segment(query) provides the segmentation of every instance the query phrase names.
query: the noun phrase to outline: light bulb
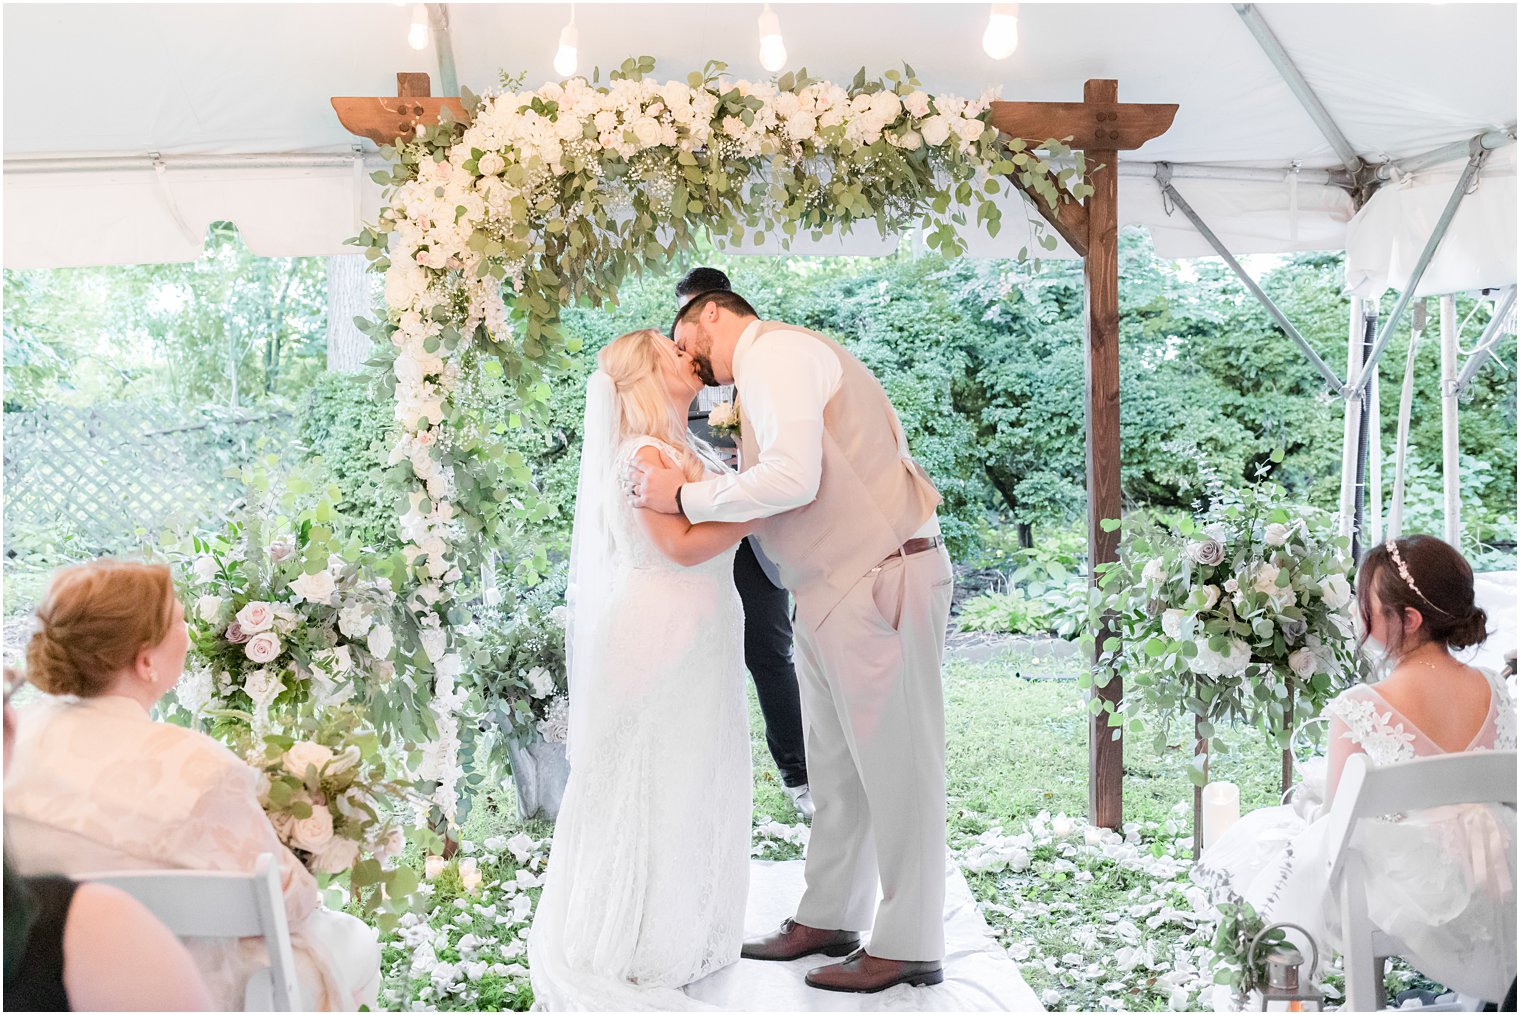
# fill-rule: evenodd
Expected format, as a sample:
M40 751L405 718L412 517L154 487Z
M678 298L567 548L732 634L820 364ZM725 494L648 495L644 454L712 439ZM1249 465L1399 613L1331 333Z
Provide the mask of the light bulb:
M989 57L996 60L1006 59L1014 53L1018 45L1018 4L993 4L982 42L984 50Z
M425 49L429 44L429 36L428 15L424 4L417 4L414 8L413 18L408 34L408 42L412 48L419 51Z
M759 32L760 40L759 59L765 70L773 73L783 69L787 60L787 54L781 34L778 16L771 10L770 5L766 4L759 19Z
M573 23L564 26L560 35L558 50L553 61L553 65L555 72L564 78L568 78L576 72L578 53L578 32Z

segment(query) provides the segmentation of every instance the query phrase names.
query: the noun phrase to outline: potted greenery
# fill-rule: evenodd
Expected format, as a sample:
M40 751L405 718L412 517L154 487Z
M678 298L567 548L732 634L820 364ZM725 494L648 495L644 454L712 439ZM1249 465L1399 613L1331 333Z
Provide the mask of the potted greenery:
M558 572L508 603L485 606L477 611L467 654L487 721L496 727L505 746L512 775L520 818L554 819L558 813L569 771L566 753L569 719L565 637L564 574Z

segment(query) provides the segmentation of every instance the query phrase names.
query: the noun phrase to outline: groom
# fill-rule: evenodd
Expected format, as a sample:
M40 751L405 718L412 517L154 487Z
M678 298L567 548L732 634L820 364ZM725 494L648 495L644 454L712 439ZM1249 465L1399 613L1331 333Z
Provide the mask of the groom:
M816 954L849 958L808 972L809 985L837 991L874 992L899 984L928 985L942 981L945 844L944 720L940 670L953 578L934 510L942 498L909 453L900 423L880 384L858 359L821 334L777 322L761 322L745 299L727 290L695 295L678 313L672 335L707 385L735 383L740 474L693 484L675 469L639 469L634 503L696 521L757 521L754 532L796 600L796 632L810 785L816 809L806 864L806 889L793 920L743 948L747 958L785 961ZM859 947L865 930L871 930L869 947Z

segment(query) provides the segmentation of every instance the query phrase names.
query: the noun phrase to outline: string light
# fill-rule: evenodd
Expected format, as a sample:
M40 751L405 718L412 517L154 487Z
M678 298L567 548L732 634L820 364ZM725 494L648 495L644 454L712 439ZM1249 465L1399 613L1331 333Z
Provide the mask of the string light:
M426 49L429 44L430 36L428 21L428 14L424 4L419 3L414 6L412 22L407 36L408 42L413 49L420 51Z
M578 60L578 31L575 25L575 15L574 4L572 4L570 22L561 30L558 49L553 62L554 72L567 79L575 73Z
M780 71L786 64L787 54L781 34L779 19L767 2L759 19L759 34L760 38L759 57L762 66L768 71L774 73Z
M1018 4L992 4L988 23L982 41L984 50L988 56L995 60L1002 60L1008 58L1016 51L1018 44Z

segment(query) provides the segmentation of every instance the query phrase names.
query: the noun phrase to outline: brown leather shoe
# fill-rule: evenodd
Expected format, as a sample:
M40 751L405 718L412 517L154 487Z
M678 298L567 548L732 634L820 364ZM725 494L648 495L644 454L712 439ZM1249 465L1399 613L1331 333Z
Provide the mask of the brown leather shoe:
M897 985L924 986L941 983L943 979L942 963L934 962L889 960L870 956L863 948L854 952L843 962L815 968L806 974L805 980L808 985L823 990L859 993L875 993Z
M855 932L817 929L799 923L792 919L786 919L777 932L744 943L741 952L743 958L771 961L788 961L810 955L844 956L860 948L860 935Z

